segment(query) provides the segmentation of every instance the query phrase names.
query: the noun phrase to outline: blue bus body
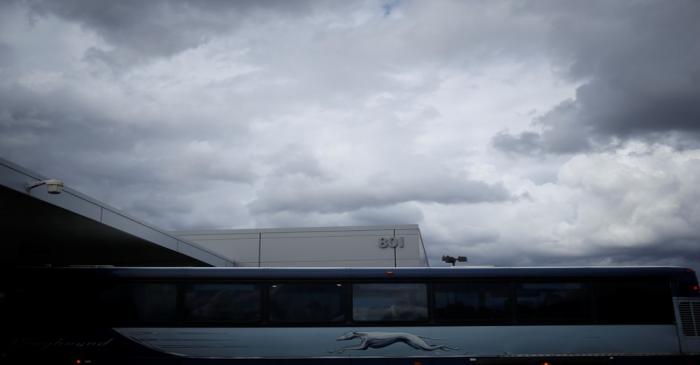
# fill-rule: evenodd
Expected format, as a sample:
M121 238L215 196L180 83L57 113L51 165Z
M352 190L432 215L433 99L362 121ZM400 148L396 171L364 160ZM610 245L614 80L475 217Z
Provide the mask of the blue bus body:
M0 363L89 364L404 364L418 365L435 364L696 364L700 353L700 296L694 271L672 267L581 267L577 268L155 268L81 268L4 270L0 283L1 334Z

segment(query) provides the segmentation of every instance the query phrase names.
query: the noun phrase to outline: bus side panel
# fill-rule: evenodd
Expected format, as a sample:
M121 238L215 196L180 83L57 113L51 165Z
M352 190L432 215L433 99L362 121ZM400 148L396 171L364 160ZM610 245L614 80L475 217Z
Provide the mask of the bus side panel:
M672 325L608 325L604 326L504 326L394 327L331 327L279 328L121 328L115 329L124 336L151 349L164 353L189 358L324 358L404 357L462 357L544 355L598 355L602 354L633 355L679 355L676 327Z

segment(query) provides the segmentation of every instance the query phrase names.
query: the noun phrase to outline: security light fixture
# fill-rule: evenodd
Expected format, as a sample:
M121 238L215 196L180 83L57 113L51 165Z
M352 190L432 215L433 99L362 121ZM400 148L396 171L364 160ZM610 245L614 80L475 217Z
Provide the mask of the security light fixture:
M455 257L447 255L443 255L445 256L442 256L442 261L448 263L452 264L452 266L455 266L456 262L467 262L467 257L465 256L461 256Z
M36 181L27 183L25 188L28 193L34 188L43 185L47 185L47 192L50 194L59 194L62 192L64 185L62 181L57 179L48 179L46 180Z

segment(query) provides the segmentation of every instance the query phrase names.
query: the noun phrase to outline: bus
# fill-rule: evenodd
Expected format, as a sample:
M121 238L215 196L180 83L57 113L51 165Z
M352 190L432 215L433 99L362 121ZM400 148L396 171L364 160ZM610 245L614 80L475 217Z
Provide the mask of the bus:
M700 364L700 292L694 270L676 267L609 267L491 268L447 267L443 268L61 268L4 270L0 282L0 363L19 364L395 364L415 365L452 364Z

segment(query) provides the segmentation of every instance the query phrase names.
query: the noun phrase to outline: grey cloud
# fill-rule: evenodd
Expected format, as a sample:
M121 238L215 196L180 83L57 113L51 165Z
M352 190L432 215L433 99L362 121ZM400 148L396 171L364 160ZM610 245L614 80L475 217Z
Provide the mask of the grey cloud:
M34 139L43 141L45 149L51 151L51 145L59 145L77 150L122 149L129 145L135 136L141 132L142 126L134 126L133 130L115 129L111 128L109 117L101 115L88 106L81 105L81 102L68 93L61 92L37 93L28 90L17 84L0 86L0 124L5 147L15 144L16 149L11 152L19 153L21 148L34 149L35 145L24 145L22 138L12 138L19 135L30 136ZM71 154L61 148L56 148L56 152Z
M350 183L335 181L330 182L298 177L279 179L270 179L257 194L257 198L249 204L251 211L256 214L280 211L311 212L322 212L326 213L354 211L365 208L388 206L409 202L452 204L491 202L501 202L511 200L511 194L500 184L491 184L474 180L464 180L443 176L419 176L396 180L388 172L386 176L378 175L360 183Z
M671 265L682 265L696 268L700 267L700 248L697 247L698 243L697 238L674 238L676 239L660 240L646 247L636 248L627 248L607 249L593 257L586 257L578 258L579 263L587 259L590 261L603 261L608 260L615 263L633 265L658 265L662 264Z
M466 243L438 239L424 232L424 236L433 237L428 248L429 259L433 266L445 265L441 262L441 256L445 254L468 256L470 265L517 266L585 266L608 265L659 265L684 266L700 270L700 250L698 238L672 238L651 242L643 247L616 247L604 246L595 248L586 253L566 254L558 252L528 248L517 243L486 239L483 243ZM534 241L531 246L537 247Z
M169 227L182 227L194 204L203 203L195 197L203 188L219 194L218 185L229 184L231 193L239 186L250 184L256 177L246 155L229 146L218 146L224 133L216 136L195 126L186 127L165 123L161 120L144 120L137 124L108 115L67 88L36 92L17 84L0 85L0 153L3 157L46 175L64 180L67 185L133 214L137 217ZM230 129L244 135L242 130L231 125ZM197 221L210 218L207 214L201 214ZM203 142L210 138L215 138L213 143ZM235 146L236 140L224 141Z
M544 253L521 252L521 256L517 258L510 257L504 260L494 259L501 265L511 265L515 264L522 265L575 266L610 265L653 266L665 265L672 266L682 266L696 269L700 269L700 249L677 244L682 240L661 240L646 247L636 247L616 248L604 247L590 254L566 256L554 255L548 255ZM693 245L697 245L697 239L692 239Z
M495 135L492 140L493 146L500 150L508 153L528 155L539 155L544 151L544 147L541 134L533 132L523 132L517 135L513 135L504 130Z
M36 23L25 28L20 19L26 8L1 14L0 62L0 155L49 176L65 179L68 185L164 228L349 225L420 223L433 262L445 253L467 255L474 264L558 264L682 262L684 255L695 259L697 235L686 231L699 226L692 193L668 199L678 187L673 180L647 190L640 187L658 175L667 175L680 160L666 160L640 168L642 179L606 186L626 177L624 162L602 172L606 159L597 160L567 175L558 169L573 153L595 149L614 150L632 139L651 139L683 148L697 148L698 98L698 3L678 1L552 2L391 1L389 12L382 3L232 2L152 1L145 2L31 1L15 3L28 8ZM532 65L538 71L552 66L567 85L580 85L574 97L552 108L554 97L505 99L478 90L482 84L503 82L500 71L527 73ZM521 133L502 132L493 136L492 146L513 155L532 155L520 164L490 153L483 139L501 127L521 131L519 123L493 117L495 127L481 123L495 107L483 104L482 97L510 112L547 109L534 117L531 129ZM650 238L631 237L626 248L605 233L622 226L627 233L651 230ZM686 192L696 190L697 179L677 175ZM605 179L598 182L576 180L583 170ZM673 210L644 214L656 202ZM635 225L627 220L642 216L647 220ZM518 73L511 86L523 82ZM684 172L698 168L683 164Z
M402 203L396 205L388 206L360 208L354 211L330 213L326 212L305 212L303 215L296 211L283 211L269 212L255 216L255 227L307 227L330 226L344 226L353 225L364 226L371 225L419 223L425 219L423 210L419 204L413 203Z
M414 204L408 203L403 203L394 206L380 207L365 208L354 211L350 214L350 222L354 225L385 225L398 224L415 223L423 221L425 217L420 207Z
M5 43L0 41L0 70L5 67L9 66L12 63L13 59L12 53L13 51L11 47Z
M307 1L267 1L263 3L256 1L197 1L181 0L169 1L163 0L145 1L131 0L112 2L100 2L86 0L47 1L41 0L31 0L26 2L31 10L34 18L52 15L80 24L88 29L96 32L115 48L111 50L92 49L88 55L88 59L100 59L114 66L123 67L135 62L140 62L152 57L170 56L179 52L205 43L216 35L234 30L241 23L252 17L257 13L265 13L273 10L293 16L301 15L309 9Z
M700 45L697 40L700 29L700 4L696 1L678 1L671 3L656 1L621 1L620 2L586 2L585 6L571 2L545 2L546 7L538 2L528 3L524 10L541 12L549 20L551 56L558 63L562 73L572 79L583 81L572 100L567 101L533 121L534 130L513 135L503 131L491 141L495 147L508 152L535 154L542 152L553 153L572 153L631 139L655 140L673 134L679 143L698 139L700 130Z
M325 179L329 177L330 173L324 169L320 162L306 146L298 143L294 143L288 145L281 149L272 153L267 153L263 155L263 161L272 166L271 176L283 177L290 175L301 175L312 178Z
M507 153L515 155L519 154L535 156L540 156L546 153L555 153L559 154L574 153L591 149L593 145L590 126L580 122L576 117L580 112L580 105L571 101L567 101L560 104L543 116L535 119L533 124L541 127L539 132L526 131L515 135L503 130L493 137L491 142L494 147ZM610 141L609 136L605 141Z

